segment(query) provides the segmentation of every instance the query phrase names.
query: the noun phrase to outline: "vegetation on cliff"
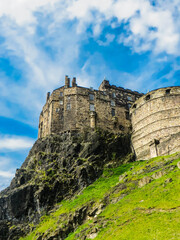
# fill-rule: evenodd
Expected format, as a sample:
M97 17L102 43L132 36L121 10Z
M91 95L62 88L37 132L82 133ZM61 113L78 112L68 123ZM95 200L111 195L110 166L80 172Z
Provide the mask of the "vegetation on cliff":
M17 170L16 175L9 187L0 193L0 240L71 240L75 239L82 240L94 239L121 240L134 239L139 240L154 239L159 240L180 239L179 223L180 215L180 154L155 158L148 161L141 161L135 162L130 147L130 139L129 135L113 134L99 130L93 132L67 132L57 135L53 135L37 140L21 168Z
M92 183L101 176L105 165L112 164L115 160L119 162L130 152L130 139L128 135L117 135L98 130L94 132L85 132L71 131L55 135L51 135L45 138L38 139L32 148L27 158L20 169L16 170L16 174L9 187L0 193L0 240L4 240L11 239L16 240L25 235L37 224L42 216L49 213L57 203L65 199L70 199Z
M138 240L153 239L159 240L180 239L179 221L180 217L180 154L174 154L170 156L158 157L147 161L143 161L128 163L119 166L111 164L106 165L100 178L86 188L81 192L70 199L64 200L57 204L53 211L42 217L40 222L37 227L32 226L32 232L26 238L20 238L24 240L39 239L62 239L71 240L76 239L83 240L94 239L121 240L134 239Z

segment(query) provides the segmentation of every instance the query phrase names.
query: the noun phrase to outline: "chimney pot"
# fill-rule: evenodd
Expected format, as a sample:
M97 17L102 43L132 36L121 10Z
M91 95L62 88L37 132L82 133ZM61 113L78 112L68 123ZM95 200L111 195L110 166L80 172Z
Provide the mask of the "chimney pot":
M76 87L77 86L76 81L76 77L73 77L72 83L72 87Z
M65 88L69 88L70 86L70 77L69 79L67 74L65 77Z
M47 93L46 101L48 101L50 96L50 92Z

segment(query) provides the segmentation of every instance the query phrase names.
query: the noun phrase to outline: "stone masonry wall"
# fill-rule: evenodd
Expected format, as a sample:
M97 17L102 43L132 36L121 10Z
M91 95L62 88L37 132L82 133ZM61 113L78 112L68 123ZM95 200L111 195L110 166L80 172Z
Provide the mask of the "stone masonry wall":
M103 81L98 91L90 88L78 87L75 81L72 88L70 86L69 81L66 75L66 81L65 86L59 88L53 91L51 95L48 93L46 102L40 115L39 122L39 132L38 137L40 138L52 133L57 133L69 130L77 129L82 130L86 128L97 128L97 127L114 132L128 132L131 125L129 117L129 108L134 102L137 99L143 95L136 92L119 87L111 86L107 80Z
M171 87L169 88L164 88L153 91L145 95L135 102L130 111L133 131L132 132L132 143L138 160L139 159L148 159L160 155L170 154L180 150L180 111L180 87Z

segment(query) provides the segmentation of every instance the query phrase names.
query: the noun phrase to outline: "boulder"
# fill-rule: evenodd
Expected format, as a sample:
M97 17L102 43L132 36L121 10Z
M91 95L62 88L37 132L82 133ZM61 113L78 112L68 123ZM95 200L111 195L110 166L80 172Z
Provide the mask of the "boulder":
M180 160L177 164L177 166L180 170Z
M142 187L150 183L152 180L150 177L146 176L147 177L144 177L140 180L138 184L140 188L141 187Z
M152 176L153 179L158 179L165 175L166 173L166 172L162 170L163 171L155 172Z

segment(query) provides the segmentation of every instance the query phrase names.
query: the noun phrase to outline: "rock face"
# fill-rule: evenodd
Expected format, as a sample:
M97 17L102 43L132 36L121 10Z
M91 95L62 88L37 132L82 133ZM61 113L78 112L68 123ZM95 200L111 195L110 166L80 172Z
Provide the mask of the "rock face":
M93 132L86 132L80 133L76 131L72 131L57 135L52 135L42 139L38 139L32 148L21 168L16 171L16 174L9 187L0 193L0 240L17 239L29 231L29 223L38 223L40 217L47 212L58 202L65 198L69 198L79 191L93 182L100 176L103 170L103 166L106 164L116 156L121 158L130 152L130 147L129 136L121 135L115 135L99 131Z
M177 164L177 166L180 170L180 160Z
M151 182L151 178L149 177L143 177L139 182L139 187L143 187L144 186Z

